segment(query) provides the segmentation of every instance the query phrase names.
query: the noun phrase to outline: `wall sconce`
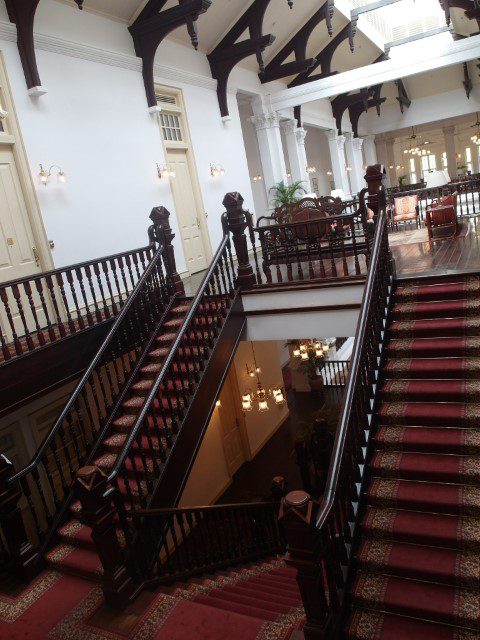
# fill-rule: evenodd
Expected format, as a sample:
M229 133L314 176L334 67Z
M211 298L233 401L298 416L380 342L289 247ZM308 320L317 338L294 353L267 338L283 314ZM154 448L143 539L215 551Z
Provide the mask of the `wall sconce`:
M393 165L389 165L389 169L393 170L394 166Z
M212 164L210 164L210 173L212 177L222 176L226 173L225 172L224 168L220 165Z
M332 176L333 175L332 171L327 171L327 176Z
M316 172L316 168L313 166L309 166L307 165L306 169L307 173L312 173Z
M57 180L62 183L66 183L67 181L66 175L60 167L56 165L52 165L48 170L45 170L42 164L40 164L40 170L38 176L40 183L47 186L49 180L52 174L52 169L58 169L57 176Z
M288 177L286 178L291 178L291 172L287 172L286 176Z
M345 168L346 171L349 172L352 170L352 167L348 165L346 165Z
M255 182L262 181L262 177L261 174L257 174L253 176L252 180Z
M0 107L0 121L2 121L6 119L8 117L9 113L4 109Z
M171 167L166 165L160 166L158 162L157 165L157 174L159 179L161 179L165 177L175 178L176 174L175 170Z

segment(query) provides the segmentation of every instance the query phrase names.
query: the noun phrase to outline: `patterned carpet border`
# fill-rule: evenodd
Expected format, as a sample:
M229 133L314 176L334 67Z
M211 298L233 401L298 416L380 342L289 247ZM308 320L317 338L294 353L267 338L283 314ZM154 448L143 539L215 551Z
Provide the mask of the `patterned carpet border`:
M5 594L0 594L0 621L10 624L12 624L33 605L62 577L59 573L53 571L49 571L42 574L33 582L19 595L15 597L10 597Z

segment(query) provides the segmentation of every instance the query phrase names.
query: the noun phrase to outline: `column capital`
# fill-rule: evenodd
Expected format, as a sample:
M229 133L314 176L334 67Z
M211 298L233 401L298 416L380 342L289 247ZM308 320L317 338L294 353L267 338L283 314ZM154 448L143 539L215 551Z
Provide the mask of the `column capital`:
M347 132L344 132L343 136L345 139L345 141L349 143L352 142L353 138L354 137L352 132L345 131Z
M336 140L338 148L341 151L343 151L345 146L346 139L345 135L338 135L337 139Z
M324 132L326 136L329 141L333 141L337 139L338 135L338 133L336 129L327 129L329 130L324 130Z
M290 119L288 120L284 120L281 122L281 126L286 134L294 134L297 128L297 121L294 119Z
M303 145L307 134L307 131L302 127L300 127L295 130L295 135L298 143Z
M361 151L363 146L364 140L364 139L359 137L357 138L353 138L352 143L355 150L360 151Z
M264 112L250 117L250 121L255 125L256 130L268 129L270 128L279 127L280 120L279 116L277 112Z
M454 134L455 132L455 125L450 125L442 127L442 130L444 134Z
M367 143L371 143L375 142L376 137L375 134L371 134L363 136L362 137L363 141Z

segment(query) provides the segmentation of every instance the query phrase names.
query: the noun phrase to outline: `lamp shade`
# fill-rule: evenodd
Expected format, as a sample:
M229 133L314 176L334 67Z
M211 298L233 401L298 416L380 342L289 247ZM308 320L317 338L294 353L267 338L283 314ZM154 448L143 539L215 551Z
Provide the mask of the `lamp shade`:
M343 200L345 199L345 194L343 190L344 189L336 189L331 191L331 197L337 198L337 197Z
M425 174L426 184L426 188L434 188L444 186L450 182L450 178L447 170L434 170L429 172Z

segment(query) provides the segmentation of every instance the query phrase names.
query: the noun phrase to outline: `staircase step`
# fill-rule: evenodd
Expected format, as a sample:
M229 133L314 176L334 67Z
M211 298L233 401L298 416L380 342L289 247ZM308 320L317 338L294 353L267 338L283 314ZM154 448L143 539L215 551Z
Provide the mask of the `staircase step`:
M458 515L465 515L480 516L480 487L449 484L374 478L367 489L367 497L369 504L376 506L418 510L424 510L430 512Z
M480 395L480 381L466 380L395 380L387 380L381 388L382 398L387 401L398 400L402 400L412 402L423 402L427 401L434 402L440 400L443 402L467 402L478 399Z
M158 398L154 399L150 406L150 412L153 407L154 412L159 412L163 411L168 414L171 406L175 411L179 406L183 408L184 404L183 399L172 398L162 397L160 402ZM143 406L146 397L138 396L133 396L121 404L126 413L136 415Z
M361 522L362 532L369 537L380 538L402 542L432 546L440 546L455 549L480 547L480 519L458 515L451 515L412 511L401 509L377 508L369 506Z
M479 640L477 632L466 629L459 630L454 627L439 623L416 620L378 611L355 608L347 623L344 636L345 640Z
M55 569L65 573L76 575L94 581L99 581L103 574L103 568L97 553L93 550L84 549L74 546L66 544L60 544L47 553L45 557L49 565Z
M455 483L480 484L480 460L475 456L446 455L442 454L387 451L377 451L373 456L369 465L371 472L374 476L436 482Z
M262 599L266 600L270 600L279 604L295 608L301 606L302 602L301 598L298 594L296 597L280 594L276 591L270 591L262 587L261 594ZM249 585L248 581L244 583L239 583L234 586L225 586L224 591L231 591L232 589L249 597L258 598L258 589L254 588L254 585Z
M149 378L145 378L140 380L132 385L131 389L134 395L138 395L146 397L151 389L153 384L153 379ZM169 379L167 381L167 387L170 392L174 390L181 391L183 387L182 380L178 379L173 380Z
M450 427L463 428L477 428L480 421L480 404L473 404L433 402L383 402L378 411L379 424L385 425L392 424L396 425Z
M129 473L133 475L143 476L145 472L145 465L149 474L152 475L155 468L153 460L150 455L144 455L142 461L142 456L140 454L125 458L124 466ZM115 464L117 457L116 453L105 453L94 460L93 464L104 470L108 474ZM157 459L157 468L161 468L161 462Z
M474 299L472 300L461 299L457 300L418 303L403 302L395 303L392 308L391 317L394 320L412 320L425 319L443 318L464 317L477 315L478 311L478 301Z
M452 337L475 336L480 335L480 323L479 319L475 317L467 318L460 317L458 318L445 318L430 320L396 321L392 322L389 328L389 335L395 339L403 338L403 339L443 337Z
M265 610L259 607L250 606L235 602L231 602L225 599L214 597L208 596L196 596L195 601L209 606L245 615L250 617L257 618L263 621L276 621L280 614L273 613L269 610Z
M288 613L292 606L282 604L272 599L259 590L254 597L237 590L234 584L231 588L213 589L208 595L213 598L218 598L230 602L258 608L269 611L273 614L283 614Z
M152 436L165 431L165 427L171 431L172 423L170 418L167 415L164 420L163 416L157 415L155 421L152 416L148 415L147 420ZM137 412L134 414L125 414L116 419L113 424L120 431L124 433L128 432L136 422Z
M387 358L399 357L422 358L472 357L476 357L480 356L480 339L477 337L444 337L440 338L421 338L409 340L405 339L391 340L388 345L387 350Z
M451 428L445 429L422 427L380 426L375 435L374 439L377 449L403 451L434 453L467 454L480 454L480 437L475 429L461 429Z
M412 283L400 284L395 291L395 301L409 302L420 301L436 301L455 300L480 296L480 280L479 276L472 276L462 282L454 283L432 283L426 284Z
M356 556L356 562L360 570L391 575L400 577L431 581L439 583L474 589L478 584L478 578L480 574L480 555L477 550L466 551L423 546L383 540L364 539Z
M480 592L455 587L368 573L358 573L352 591L352 597L355 605L367 608L381 609L389 613L393 613L420 618L426 620L451 624L458 624L474 628L479 628Z
M471 378L476 379L480 378L480 358L472 358L451 357L447 358L393 358L387 361L383 369L386 378L430 379L456 379Z
M144 453L151 454L152 449L156 452L167 448L167 443L166 438L162 438L159 440L156 435L152 435L148 439L146 435L142 435L140 441L140 446L136 441L133 446L133 451L138 451L140 448ZM104 447L109 451L113 453L120 451L128 436L129 435L120 433L109 437L103 443Z
M84 525L78 520L74 518L58 529L58 533L64 544L70 545L87 549L93 551L95 550L95 546L91 537L91 528Z
M155 378L161 370L163 365L162 363L155 362L145 365L140 368L140 373L148 378ZM179 373L184 374L195 371L194 363L188 362L183 362L179 365L176 363L173 364L172 369L177 376Z

